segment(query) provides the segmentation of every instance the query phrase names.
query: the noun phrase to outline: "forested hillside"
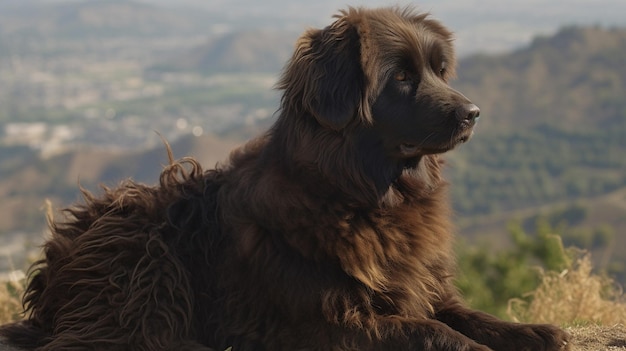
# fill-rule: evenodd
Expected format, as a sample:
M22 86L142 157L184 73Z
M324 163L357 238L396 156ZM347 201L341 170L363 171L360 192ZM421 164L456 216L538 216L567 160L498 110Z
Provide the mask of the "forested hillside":
M607 29L598 27L566 27L553 36L536 38L528 47L505 55L493 56L474 56L460 60L459 78L454 84L473 97L482 108L484 117L491 117L492 122L480 127L484 130L503 132L541 125L551 125L563 130L576 130L605 127L623 124L626 102L624 98L626 94L626 30L622 28Z
M513 221L531 230L537 221L548 221L562 237L566 246L572 245L594 251L595 265L619 278L622 282L626 280L626 253L616 248L626 246L626 64L626 30L591 27L568 27L549 37L537 38L527 47L508 54L496 56L473 56L460 61L458 80L452 83L481 107L481 117L474 139L447 157L450 162L448 176L452 184L452 197L462 235L489 242L491 248L509 241L504 229Z
M461 61L458 80L454 84L480 106L482 116L474 139L453 156L452 178L456 208L464 215L486 214L504 210L540 205L558 201L592 197L610 192L626 186L626 64L626 29L580 28L570 27L562 30L552 37L535 39L529 47L506 55L496 56L475 56Z

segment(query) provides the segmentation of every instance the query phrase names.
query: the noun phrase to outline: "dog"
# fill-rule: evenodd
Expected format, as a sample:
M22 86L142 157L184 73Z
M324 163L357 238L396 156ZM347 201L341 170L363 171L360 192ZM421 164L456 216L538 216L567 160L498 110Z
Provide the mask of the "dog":
M567 350L568 334L553 325L513 324L465 307L452 281L455 273L449 208L440 155L471 138L480 109L448 84L456 72L451 32L429 15L410 8L389 7L376 9L350 8L340 12L327 28L307 30L297 41L295 50L276 86L283 93L275 124L264 134L232 152L227 162L207 171L191 158L173 162L163 170L158 185L150 186L128 180L97 195L84 191L84 202L66 210L66 219L51 222L52 237L44 245L45 257L34 265L24 298L27 320L3 327L1 333L14 345L37 350L235 350L343 350L548 351Z

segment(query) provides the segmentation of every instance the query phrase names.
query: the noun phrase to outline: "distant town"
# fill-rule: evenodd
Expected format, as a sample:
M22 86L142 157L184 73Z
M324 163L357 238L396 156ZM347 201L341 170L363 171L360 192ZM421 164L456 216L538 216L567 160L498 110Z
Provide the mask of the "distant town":
M237 75L207 75L184 73L159 73L145 74L145 68L132 61L105 60L100 62L72 60L72 56L81 54L67 52L57 58L38 59L14 57L10 64L0 60L0 100L3 106L0 124L2 128L1 141L3 145L24 145L40 150L44 157L60 153L68 148L83 144L90 144L110 148L140 149L153 147L159 140L158 133L172 141L185 134L218 133L243 123L265 118L271 115L270 104L274 102L271 88L275 78L273 74ZM257 94L258 105L229 98L228 89L235 96L253 91ZM134 46L129 43L127 48L122 44L116 49L122 56L125 48L130 51ZM237 91L236 86L245 86L245 91ZM74 61L72 67L67 63Z

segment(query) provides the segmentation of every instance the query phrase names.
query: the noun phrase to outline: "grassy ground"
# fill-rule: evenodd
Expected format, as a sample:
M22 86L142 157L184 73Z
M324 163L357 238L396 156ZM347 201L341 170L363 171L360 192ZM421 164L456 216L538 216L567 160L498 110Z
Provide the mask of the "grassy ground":
M22 315L21 295L22 295L24 288L24 279L14 279L4 282L0 282L0 324L3 324L21 319Z

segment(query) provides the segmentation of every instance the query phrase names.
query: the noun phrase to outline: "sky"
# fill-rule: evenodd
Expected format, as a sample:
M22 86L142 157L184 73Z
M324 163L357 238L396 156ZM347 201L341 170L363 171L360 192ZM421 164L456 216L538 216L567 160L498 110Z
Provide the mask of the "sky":
M168 6L181 6L198 7L216 13L221 13L226 18L240 19L246 17L251 19L266 18L274 19L277 24L288 25L292 29L323 26L331 21L331 17L339 9L344 8L348 5L357 6L413 5L432 14L455 32L457 39L457 46L461 54L479 52L505 52L528 43L536 35L552 35L559 27L571 25L594 25L626 27L626 0L525 0L521 1L485 0L435 0L409 1L361 0L318 0L314 1L270 0L138 0L149 3L155 3Z

